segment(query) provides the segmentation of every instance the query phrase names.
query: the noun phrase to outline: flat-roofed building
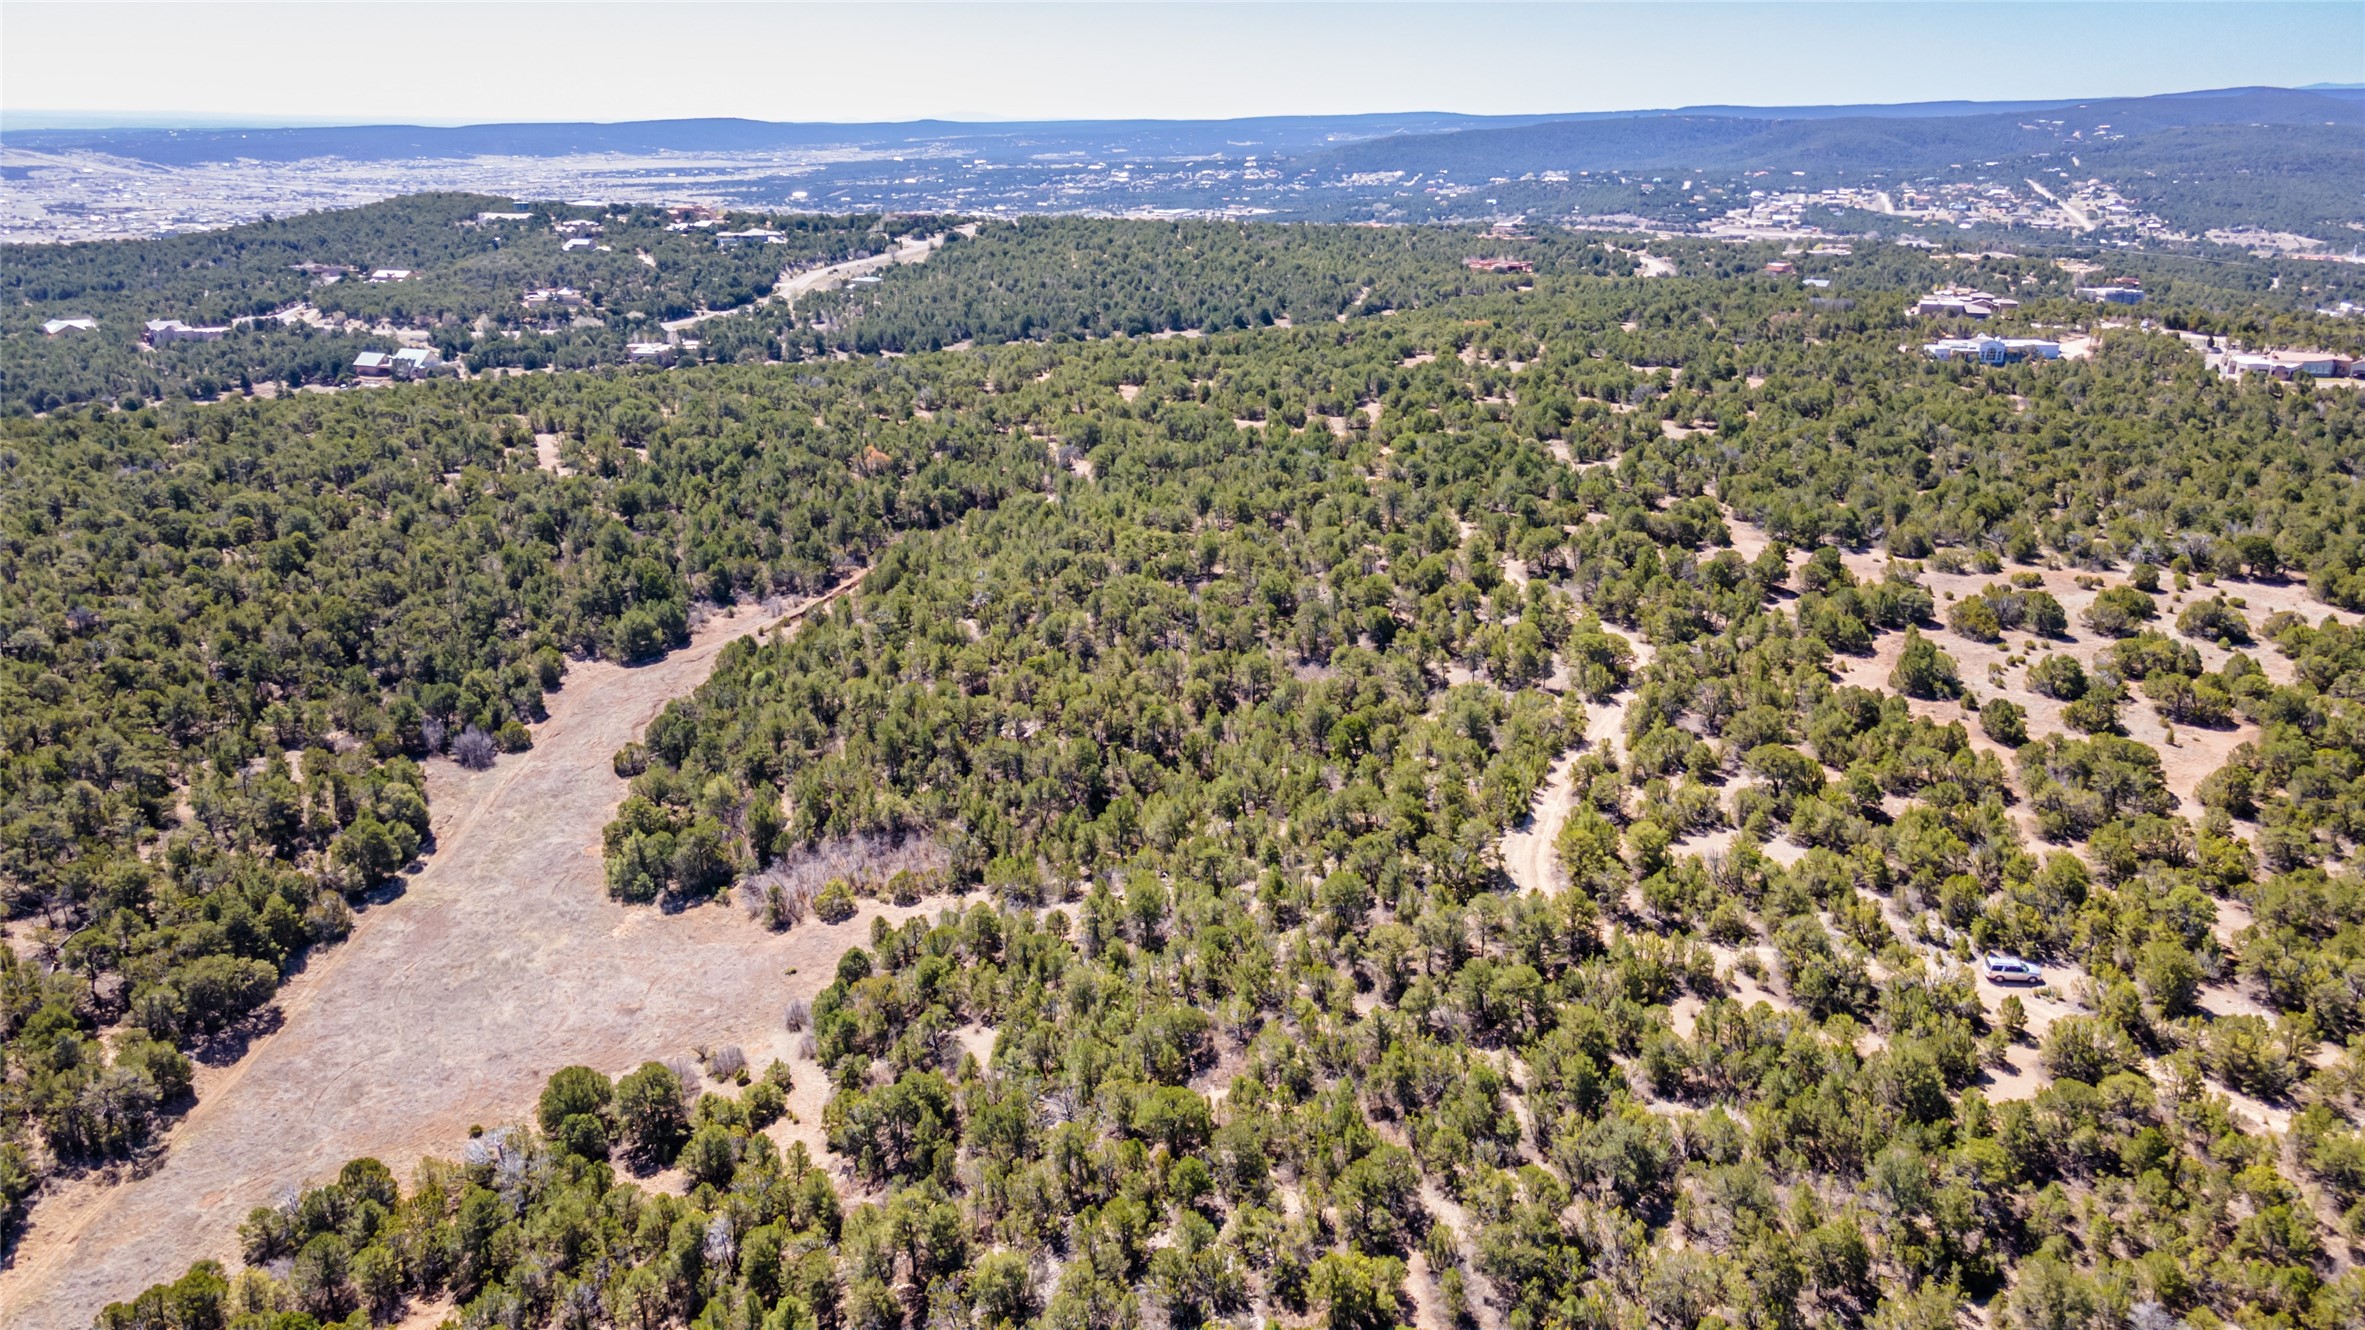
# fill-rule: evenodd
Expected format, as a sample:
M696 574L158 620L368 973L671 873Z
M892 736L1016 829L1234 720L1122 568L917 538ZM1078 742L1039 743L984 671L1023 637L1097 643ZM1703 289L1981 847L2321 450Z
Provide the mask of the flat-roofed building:
M2055 360L2059 358L2061 349L2058 342L2044 339L1978 337L1974 338L1944 339L1925 344L1924 352L1933 359L1941 361L1973 361L1985 365L2003 365L2029 359Z
M2345 377L2353 364L2347 358L2326 352L2271 351L2263 353L2237 353L2226 358L2226 365L2234 374L2259 373L2278 379L2288 380L2303 372L2315 378Z
M150 346L161 346L176 342L191 341L218 341L229 331L226 326L193 327L177 319L149 320L144 327L141 341Z

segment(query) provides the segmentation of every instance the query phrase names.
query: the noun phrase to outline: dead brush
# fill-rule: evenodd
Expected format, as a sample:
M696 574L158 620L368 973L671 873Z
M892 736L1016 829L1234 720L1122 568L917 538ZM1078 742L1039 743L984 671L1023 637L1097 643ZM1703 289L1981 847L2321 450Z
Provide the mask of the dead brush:
M775 932L798 925L812 912L814 901L828 882L842 877L866 895L891 886L897 898L905 903L942 888L951 858L933 837L873 835L834 838L794 851L738 885L738 899L749 916Z
M718 1081L732 1081L741 1078L746 1072L748 1063L742 1049L737 1046L722 1046L708 1051L705 1056L706 1071L711 1078Z

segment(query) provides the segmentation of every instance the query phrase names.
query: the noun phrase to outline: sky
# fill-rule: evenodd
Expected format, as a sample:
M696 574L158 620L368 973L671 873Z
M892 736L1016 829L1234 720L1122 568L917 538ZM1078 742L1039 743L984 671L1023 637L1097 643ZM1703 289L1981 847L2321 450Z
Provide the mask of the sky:
M465 123L733 116L771 120L1186 118L1424 110L1524 115L1706 104L1785 105L2120 96L2243 85L2365 82L2365 3L1923 0L1822 3L1490 3L1241 5L1217 3L447 3L442 0L317 0L313 3L0 3L0 103L7 125Z

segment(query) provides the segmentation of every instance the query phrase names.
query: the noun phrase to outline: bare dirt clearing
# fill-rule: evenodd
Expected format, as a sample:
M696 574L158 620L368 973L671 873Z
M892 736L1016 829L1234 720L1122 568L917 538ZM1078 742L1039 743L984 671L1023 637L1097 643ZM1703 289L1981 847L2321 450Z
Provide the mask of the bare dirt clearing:
M561 1066L584 1062L614 1074L703 1045L741 1045L758 1068L794 1041L781 1022L786 1002L816 995L845 948L865 941L874 914L897 921L931 908L866 905L854 919L831 928L812 920L778 935L720 903L672 915L612 903L603 889L599 833L625 791L609 760L668 701L702 682L723 645L780 621L746 607L699 629L689 647L647 666L576 665L535 735L536 747L477 774L438 760L428 771L438 848L397 899L364 912L351 939L320 954L280 994L284 1022L235 1065L205 1077L197 1106L169 1133L161 1165L146 1177L112 1186L95 1180L70 1184L41 1200L11 1267L0 1274L0 1323L18 1330L82 1330L103 1305L180 1274L195 1258L235 1258L237 1224L251 1211L361 1155L375 1155L404 1177L422 1155L456 1153L469 1125L516 1121L530 1112L545 1078Z
M1556 761L1527 818L1504 835L1501 855L1505 870L1521 891L1551 892L1559 887L1561 875L1555 856L1556 840L1576 802L1572 771L1581 750L1572 750Z

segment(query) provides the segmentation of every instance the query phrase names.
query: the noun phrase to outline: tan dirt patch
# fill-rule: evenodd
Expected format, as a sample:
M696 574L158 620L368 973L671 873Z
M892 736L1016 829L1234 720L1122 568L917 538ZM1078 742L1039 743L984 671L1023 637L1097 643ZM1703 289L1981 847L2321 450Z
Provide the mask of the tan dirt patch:
M787 1001L815 996L847 947L865 942L874 914L897 922L931 908L866 905L850 922L768 933L720 902L674 914L609 901L602 882L599 834L625 791L609 760L664 704L701 683L724 644L773 624L773 616L747 609L705 623L690 646L650 665L575 664L531 750L475 774L438 759L427 772L438 847L397 898L363 912L351 939L318 955L279 994L284 1021L235 1065L207 1077L197 1105L169 1133L161 1164L148 1176L113 1186L94 1179L70 1182L39 1201L12 1266L0 1275L0 1322L17 1330L82 1330L103 1305L179 1275L196 1258L235 1259L237 1226L250 1210L367 1154L405 1177L420 1157L455 1153L469 1126L522 1120L551 1071L578 1062L615 1074L707 1044L740 1044L758 1067L796 1042L781 1023ZM817 1131L822 1077L806 1063L791 1102Z

